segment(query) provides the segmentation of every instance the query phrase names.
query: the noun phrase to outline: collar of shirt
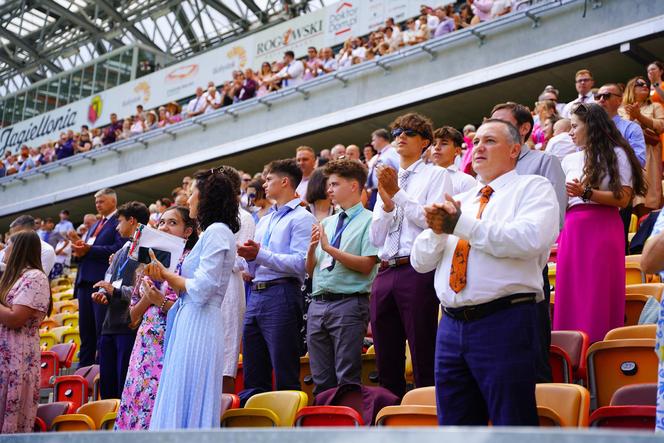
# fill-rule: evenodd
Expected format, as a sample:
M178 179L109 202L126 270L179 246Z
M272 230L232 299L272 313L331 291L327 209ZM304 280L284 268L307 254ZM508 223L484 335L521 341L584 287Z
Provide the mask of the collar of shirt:
M273 212L278 214L281 209L285 207L289 207L292 209L294 209L301 204L302 200L299 198L295 198L290 201L281 207L278 207L278 205L273 205Z
M498 192L507 185L518 175L515 169L513 169L508 172L496 178L490 182L486 183L480 178L478 181L477 190L478 194L483 187L488 185L492 188L494 192Z
M445 168L448 171L452 173L454 173L458 172L458 166L457 168L456 164L452 163L451 165Z
M521 148L521 149L518 160L520 160L530 153L531 150L529 146L525 144L523 144Z
M361 211L364 207L361 202L360 202L348 209L341 212L345 212L349 218L353 217L356 214Z
M407 168L406 171L410 171L411 173L416 174L421 167L426 165L422 159L418 160ZM400 166L399 171L403 170L402 166L401 168Z

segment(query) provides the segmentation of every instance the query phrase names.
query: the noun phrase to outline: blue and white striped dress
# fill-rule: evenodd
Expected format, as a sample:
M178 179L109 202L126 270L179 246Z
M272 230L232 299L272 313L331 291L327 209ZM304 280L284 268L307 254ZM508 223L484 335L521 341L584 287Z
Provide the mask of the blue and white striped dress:
M194 428L217 428L220 424L223 365L224 361L222 314L221 307L232 271L236 254L235 238L230 229L224 223L214 223L204 231L182 265L182 275L186 280L186 289L172 309L177 309L174 314L169 312L170 334L164 358L163 369L150 425L150 430Z

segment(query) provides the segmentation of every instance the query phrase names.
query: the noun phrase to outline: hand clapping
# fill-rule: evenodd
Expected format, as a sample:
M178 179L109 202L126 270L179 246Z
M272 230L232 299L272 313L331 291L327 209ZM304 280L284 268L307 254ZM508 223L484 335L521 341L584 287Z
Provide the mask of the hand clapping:
M428 226L437 234L451 234L453 233L459 218L461 214L460 203L456 201L448 194L446 194L446 201L442 203L435 203L424 207L425 215Z
M580 183L578 179L575 179L571 182L567 182L566 187L567 195L570 197L582 197L585 191L585 189L582 183Z

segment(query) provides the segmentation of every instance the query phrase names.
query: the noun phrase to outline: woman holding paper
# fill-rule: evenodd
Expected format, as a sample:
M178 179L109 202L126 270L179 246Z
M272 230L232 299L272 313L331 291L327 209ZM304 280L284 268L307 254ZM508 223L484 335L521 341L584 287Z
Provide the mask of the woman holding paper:
M128 371L115 425L115 430L144 430L149 428L153 408L161 375L164 350L164 337L166 329L166 315L179 296L166 282L159 291L148 277L142 286L136 285L132 294L130 308L131 326L135 328L140 323L130 359ZM157 227L159 231L188 240L179 262L175 273L180 274L182 262L197 241L195 220L189 217L189 208L177 206L168 209L162 214Z
M163 368L149 430L188 428L218 428L221 411L221 398L224 355L223 344L223 327L221 307L235 260L236 252L234 233L239 230L238 201L236 197L239 193L231 174L238 174L231 168L223 167L200 172L195 175L191 195L189 199L190 217L195 218L202 232L197 243L183 262L181 276L169 271L151 254L152 262L145 267L144 274L156 281L164 281L179 294L179 298L169 314L168 326L170 333L163 363Z

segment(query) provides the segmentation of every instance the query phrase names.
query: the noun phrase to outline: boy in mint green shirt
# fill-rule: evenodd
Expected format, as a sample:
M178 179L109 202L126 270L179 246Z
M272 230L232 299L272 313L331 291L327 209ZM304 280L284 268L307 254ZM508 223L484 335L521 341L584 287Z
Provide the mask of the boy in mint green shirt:
M319 224L314 224L306 263L307 273L312 276L313 285L312 302L309 307L307 319L307 341L315 394L342 384L361 382L361 357L362 345L369 319L369 297L371 286L377 271L377 250L368 239L373 214L362 206L361 193L367 177L366 169L359 162L351 160L336 160L325 165L325 174L328 178L328 193L333 201L341 207L342 211L325 219Z

